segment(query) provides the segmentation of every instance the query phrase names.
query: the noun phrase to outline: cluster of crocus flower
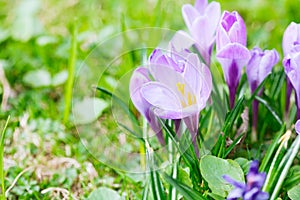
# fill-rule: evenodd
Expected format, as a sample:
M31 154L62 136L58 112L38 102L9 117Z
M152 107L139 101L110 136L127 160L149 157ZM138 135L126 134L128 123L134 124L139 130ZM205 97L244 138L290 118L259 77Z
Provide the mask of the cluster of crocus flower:
M133 73L130 82L130 94L132 101L141 114L147 119L151 127L158 135L159 140L164 143L157 117L164 119L183 120L192 136L196 152L198 151L198 147L195 138L198 131L199 115L200 111L204 108L212 90L212 79L210 71L206 65L201 63L197 55L186 50L177 53L174 47L170 51L164 52L158 48L151 53L149 60L148 65L137 68Z
M300 24L295 24L297 23L292 22L287 28L284 33L282 47L283 45L284 56L283 63L287 77L287 100L286 112L288 112L289 107L289 103L292 89L294 89L295 93L297 109L297 119L300 119Z
M227 200L237 200L241 198L241 199L248 200L267 200L269 197L268 193L261 191L261 189L265 181L266 177L266 173L260 173L258 170L259 166L259 162L255 160L251 163L249 171L246 177L246 183L238 182L226 175L222 177L229 183L235 187L229 194L227 197Z

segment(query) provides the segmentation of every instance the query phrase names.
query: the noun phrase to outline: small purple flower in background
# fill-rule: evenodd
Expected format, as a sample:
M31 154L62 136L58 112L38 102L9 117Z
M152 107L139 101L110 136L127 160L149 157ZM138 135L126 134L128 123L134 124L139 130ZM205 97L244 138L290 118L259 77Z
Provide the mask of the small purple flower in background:
M297 119L300 119L300 48L297 53L296 51L291 53L290 53L284 58L283 63L285 70L285 72L294 89L295 93L297 110Z
M256 47L250 51L251 55L251 57L246 67L246 72L248 79L249 84L252 94L256 89L262 82L271 72L273 67L279 60L279 56L276 50L275 49L262 51L260 48ZM257 125L258 107L258 101L254 100L252 105L253 119L252 124L253 130L256 130ZM255 135L252 136L253 141L257 140L256 139L256 133L255 131L251 132ZM257 94L260 95L262 91L262 90Z
M211 55L215 40L215 33L220 19L221 13L220 3L214 1L208 4L208 0L196 0L194 8L191 4L185 4L182 8L182 14L185 22L189 30L189 31L196 43L195 46L204 60L208 67L210 64Z
M223 177L228 183L232 184L235 188L231 191L227 197L227 200L239 200L237 199L241 198L244 200L267 200L269 197L268 193L261 191L261 189L263 185L266 178L266 174L264 173L259 173L258 169L260 164L256 160L251 163L249 171L246 177L246 184L244 183L238 182L229 177L230 176L224 175Z
M211 74L208 68L205 64L201 63L197 55L189 52L185 51L179 53L173 52L169 54L165 54L159 49L155 49L151 55L149 61L149 69L140 67L136 70L131 79L130 89L133 102L139 111L147 118L147 115L143 114L146 111L150 110L157 116L164 119L183 119L192 136L196 152L198 154L197 144L194 139L198 131L199 115L200 111L204 108L212 90L212 79ZM149 75L150 73L154 80L150 82Z
M298 120L295 125L295 129L297 134L300 134L300 120Z
M238 86L240 80L242 68L247 64L250 58L250 53L246 46L246 27L244 22L240 15L235 11L232 12L224 11L219 26L217 30L216 39L216 46L217 52L216 56L218 60L222 66L225 79L229 88L230 108L233 108L235 100L236 90Z
M300 49L300 24L297 24L293 22L291 22L289 26L286 29L283 36L282 47L283 47L284 57L288 56L288 54L292 53ZM286 104L286 116L289 111L290 101L290 97L292 92L293 86L291 83L291 80L290 82L289 77L287 77L287 85Z

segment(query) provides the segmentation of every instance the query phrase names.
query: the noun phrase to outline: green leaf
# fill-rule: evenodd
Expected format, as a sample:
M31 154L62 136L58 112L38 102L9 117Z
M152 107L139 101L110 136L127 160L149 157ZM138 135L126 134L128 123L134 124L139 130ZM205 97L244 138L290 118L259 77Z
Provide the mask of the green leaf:
M75 103L73 109L74 116L74 120L75 124L88 124L96 120L108 106L109 104L105 101L99 98L93 98L95 97L91 98L86 98L82 101Z
M216 157L214 156L208 155L203 157L200 161L200 170L203 177L208 183L208 185L212 192L213 193L220 196L225 197L226 197L233 187L228 183L224 180L223 176L226 175L230 176L233 179L240 182L245 182L244 179L244 175L243 171L237 162L232 160L227 160Z
M87 200L120 200L122 199L120 195L115 191L111 189L105 187L101 187L95 190L88 196Z
M157 171L151 170L150 175L152 193L155 200L165 200L166 198L166 196L164 192L164 188L161 181L159 174Z
M51 85L51 81L52 82L50 73L47 70L41 69L37 70L27 72L23 78L24 83L34 88L46 87Z
M300 184L297 185L291 189L287 192L288 196L291 200L299 200L300 198Z
M164 178L165 178L167 182L177 189L178 192L183 195L186 200L205 200L206 198L201 194L198 191L194 190L186 185L182 183L177 180L174 179L166 174L164 174Z

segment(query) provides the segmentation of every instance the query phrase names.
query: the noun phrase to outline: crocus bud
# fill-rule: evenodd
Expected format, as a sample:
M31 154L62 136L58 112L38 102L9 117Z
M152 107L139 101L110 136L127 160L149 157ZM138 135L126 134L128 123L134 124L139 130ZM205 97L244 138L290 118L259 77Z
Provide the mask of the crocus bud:
M251 57L246 68L246 72L251 90L252 94L254 92L256 88L260 85L263 80L270 74L273 67L279 60L279 56L276 50L275 49L262 51L260 48L256 47L251 51ZM254 99L252 106L252 114L253 118L252 123L253 130L252 131L252 140L255 141L256 139L257 118L258 116L258 101ZM257 94L260 95L262 91L262 90Z
M297 110L297 119L300 119L300 49L298 52L294 52L289 54L284 58L283 63L285 70L285 72L293 87L295 91L296 100Z
M291 22L289 26L286 29L283 36L282 45L285 58L288 54L289 54L298 50L299 50L300 46L300 24L297 24L293 22ZM286 103L286 115L288 114L289 110L290 102L290 98L293 88L291 82L287 76Z
M249 53L251 53L251 57L247 65L246 70L247 75L249 84L251 89L252 94L255 90L261 83L271 72L274 65L279 61L279 57L278 53L275 49L271 50L267 50L263 51L260 48L256 47Z
M215 42L215 35L216 29L220 20L221 12L220 4L217 2L212 1L212 2L208 4L207 0L197 0L194 7L188 3L182 7L182 14L185 22L189 30L189 31L196 43L195 45L205 62L209 67L210 63L210 59L212 51L213 46Z
M290 53L292 52L295 47L300 46L300 24L297 24L293 22L291 22L291 23L286 29L284 33L283 38L282 44L283 50L285 56Z
M250 58L250 53L246 46L246 29L245 24L243 20L239 14L235 11L231 12L225 11L222 16L216 35L216 46L217 52L216 56L218 60L222 66L225 79L229 88L230 95L230 107L233 108L235 100L235 94L240 80L242 68L247 64Z

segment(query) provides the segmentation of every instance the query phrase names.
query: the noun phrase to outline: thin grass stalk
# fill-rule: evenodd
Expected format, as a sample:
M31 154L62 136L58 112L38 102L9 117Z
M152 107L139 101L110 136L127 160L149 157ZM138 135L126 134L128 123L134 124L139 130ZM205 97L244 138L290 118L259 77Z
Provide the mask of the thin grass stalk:
M3 160L4 156L4 142L6 130L10 119L10 117L9 115L6 121L5 125L2 131L0 145L1 145L0 148L0 168L1 184L1 190L2 188L1 196L1 200L5 200L6 199L5 196L5 186L4 179L5 181L4 172L4 161L3 163L4 159Z
M72 93L74 81L74 75L75 77L74 71L75 73L75 67L77 56L77 28L76 21L75 21L72 28L72 34L71 45L69 61L68 70L68 77L65 89L65 105L63 122L66 123L68 122L70 113L72 97Z

